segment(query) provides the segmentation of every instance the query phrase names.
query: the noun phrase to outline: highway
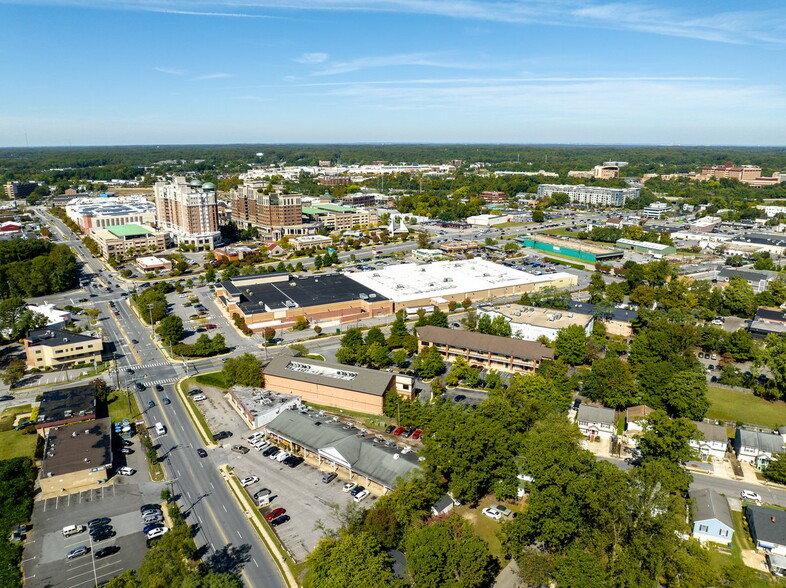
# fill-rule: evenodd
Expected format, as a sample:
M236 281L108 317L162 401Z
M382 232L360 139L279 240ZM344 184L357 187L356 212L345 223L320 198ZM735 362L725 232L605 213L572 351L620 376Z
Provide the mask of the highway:
M223 559L226 546L241 547L243 563L241 574L244 585L251 587L285 587L277 566L250 524L218 470L218 466L227 462L224 448L211 449L207 459L200 459L195 450L204 446L187 413L182 401L174 389L174 382L186 375L184 365L168 363L150 339L151 331L142 325L116 290L92 299L105 313L101 322L108 347L117 354L118 373L109 374L112 379L120 381L121 386L141 381L147 389L134 392L148 427L160 421L167 427L167 434L154 439L159 446L158 454L164 459L168 480L189 523L197 529L195 540L204 560L210 562L212 555ZM46 220L55 225L72 247L76 248L88 267L95 273L102 267L61 222L46 215ZM205 360L197 364L202 372L219 366L222 360ZM107 305L110 299L115 300L120 314L116 318ZM164 382L164 392L155 391L155 382ZM167 407L160 401L165 395L172 401ZM148 400L154 400L155 407L147 409ZM135 338L139 344L130 343ZM126 372L133 368L133 375Z

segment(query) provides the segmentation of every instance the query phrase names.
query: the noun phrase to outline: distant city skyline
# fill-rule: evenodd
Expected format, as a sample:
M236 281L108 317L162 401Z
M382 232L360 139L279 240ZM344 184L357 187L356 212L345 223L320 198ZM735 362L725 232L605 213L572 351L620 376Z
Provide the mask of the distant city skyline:
M0 146L262 143L435 143L693 145L783 145L786 141L786 83L781 72L786 61L786 6L780 1L764 0L743 11L738 1L607 2L584 0L365 0L31 0L0 0L0 20L6 25L0 42L6 86L0 101Z

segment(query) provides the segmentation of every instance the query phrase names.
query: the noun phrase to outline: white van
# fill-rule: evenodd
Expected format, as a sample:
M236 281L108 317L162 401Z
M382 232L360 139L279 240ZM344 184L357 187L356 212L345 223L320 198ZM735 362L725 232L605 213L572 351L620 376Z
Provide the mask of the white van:
M160 422L155 423L155 429L157 434L160 435L166 435L167 431L166 427Z
M62 530L62 534L65 538L85 531L85 525L77 525L74 524L66 526Z

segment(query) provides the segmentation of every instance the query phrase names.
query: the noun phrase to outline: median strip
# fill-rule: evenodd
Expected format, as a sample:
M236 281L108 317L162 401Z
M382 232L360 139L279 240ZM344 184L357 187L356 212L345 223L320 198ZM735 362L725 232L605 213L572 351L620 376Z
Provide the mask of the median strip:
M212 437L212 433L204 417L195 405L191 399L185 392L186 384L190 378L183 378L176 383L175 388L181 399L194 425L207 448L213 448L217 446L213 441Z

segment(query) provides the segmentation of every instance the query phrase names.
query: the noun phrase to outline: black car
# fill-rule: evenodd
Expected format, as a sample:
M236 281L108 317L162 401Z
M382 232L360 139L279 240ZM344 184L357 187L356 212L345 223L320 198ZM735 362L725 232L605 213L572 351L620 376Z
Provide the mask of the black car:
M407 438L409 438L411 436L415 429L414 427L409 427L405 429L406 430L402 433L402 437Z
M126 371L129 374L133 374L134 372L135 371L131 368L127 368Z
M167 405L171 404L171 400L167 397L163 397L162 399L162 403L165 405Z
M288 467L293 468L297 467L301 463L303 462L303 458L295 456L291 456L291 457L286 459L285 462Z
M454 397L454 401L456 402L460 402L466 399L466 396L464 395L459 394Z
M204 458L208 455L205 449L201 448L198 448L197 451L199 457Z
M139 343L139 341L135 339L132 339L132 344L136 344L135 345Z
M278 452L279 450L276 446L271 446L263 451L262 455L265 457L268 457L273 454Z
M144 391L146 388L142 383L138 382L134 385L138 392L139 391Z
M270 521L270 525L274 527L278 526L290 520L290 516L285 514L284 514Z
M91 535L92 540L95 542L99 542L113 537L117 534L109 527L101 527L102 532Z
M123 447L129 447L133 446L133 442L129 440L125 439L123 439L122 442L121 441Z
M158 384L155 386L156 390L160 392L164 390L163 386L159 384Z
M155 407L155 402L153 400L149 400L148 403L148 408L149 408L153 409L151 408Z
M111 519L107 517L103 517L90 520L87 525L91 529L95 527L99 527L104 525L108 525L111 521Z
M396 426L395 425L391 425L387 427L386 426L385 433L391 434L396 428Z
M94 559L100 559L112 555L117 552L121 548L115 545L114 546L110 546L100 549L94 553Z
M113 531L112 525L104 524L102 525L96 526L90 529L89 532L90 536L95 539L96 536L103 535L107 534Z
M222 440L228 438L232 436L232 433L228 431L221 431L213 435L213 439L216 441Z
M192 396L197 395L202 393L203 392L199 389L193 389L188 392L189 397L190 396Z
M14 399L14 396L10 395L2 395L4 396L0 396L0 401L9 401Z

